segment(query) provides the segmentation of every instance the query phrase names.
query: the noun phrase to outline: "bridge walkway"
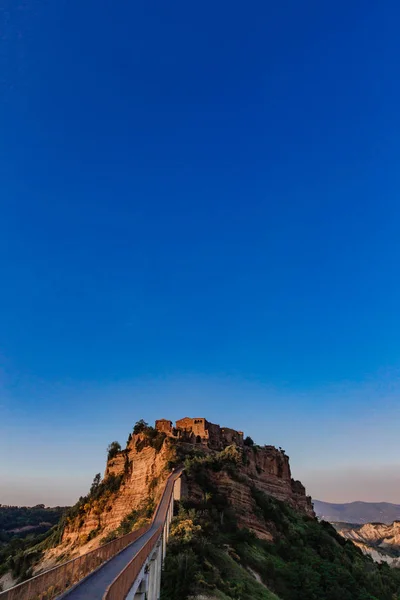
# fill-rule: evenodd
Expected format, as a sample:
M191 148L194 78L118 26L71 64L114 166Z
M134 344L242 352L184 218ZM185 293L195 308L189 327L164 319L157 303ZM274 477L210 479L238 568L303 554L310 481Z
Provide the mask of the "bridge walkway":
M104 594L107 588L119 574L128 564L152 536L159 527L164 524L169 504L169 499L173 489L175 482L181 475L182 469L170 476L164 489L163 496L149 530L139 538L113 558L70 590L64 593L60 598L67 600L102 600Z

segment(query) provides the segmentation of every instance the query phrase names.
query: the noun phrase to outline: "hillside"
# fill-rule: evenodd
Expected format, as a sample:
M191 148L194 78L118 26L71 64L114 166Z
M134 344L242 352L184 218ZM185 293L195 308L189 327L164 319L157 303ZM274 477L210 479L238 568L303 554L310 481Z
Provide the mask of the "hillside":
M9 587L16 581L30 575L31 561L28 557L29 553L36 562L40 557L42 553L32 553L30 549L45 541L51 534L51 528L56 526L67 509L63 507L45 508L44 504L33 507L4 506L0 504L0 591Z
M376 522L390 524L396 520L400 520L400 505L383 502L377 503L363 502L359 501L350 503L336 504L312 499L317 517L330 522L338 522L359 524Z
M32 507L23 507L3 505L0 504L0 542L7 542L16 537L24 537L32 532L43 533L49 529L59 521L62 514L67 510L66 507L61 507L47 508L43 505L39 505Z
M183 466L181 501L176 505L176 514L171 524L171 533L162 581L162 600L203 599L242 600L400 600L400 571L376 564L351 542L340 536L330 524L317 521L310 498L301 483L292 478L289 459L284 450L269 446L258 446L240 432L213 424L202 418L190 419L186 417L174 425L163 418L153 428L143 421L138 421L129 435L124 449L116 442L110 443L104 477L96 475L88 494L76 503L44 542L29 551L34 556L45 552L34 568L36 573L51 566L83 553L148 522L168 476L173 468Z
M169 420L159 420L153 428L143 421L138 421L129 435L124 449L116 441L109 445L107 461L103 481L99 474L95 476L89 494L81 499L68 512L53 539L54 548L48 550L40 568L52 566L62 558L66 559L85 553L101 544L148 522L161 493L166 479L171 468L193 452L203 453L210 456L231 446L240 448L243 453L242 471L263 491L309 515L314 515L310 498L306 496L304 486L291 477L289 458L284 452L271 446L257 447L246 446L242 433L210 423L205 419L184 419L178 422L175 428ZM238 497L242 505L241 524L263 535L268 535L246 507L251 504L250 492L245 486L241 486L236 482L229 491L231 498ZM223 487L224 483L222 479L218 484Z
M163 579L162 600L174 600L189 598L215 599L268 600L275 598L284 600L394 600L400 597L400 571L391 570L387 565L376 565L351 542L340 537L330 524L318 521L305 512L294 509L288 502L282 502L260 490L257 484L242 467L257 449L251 448L241 450L237 448L211 455L199 456L197 452L185 459L187 493L171 529L171 535Z

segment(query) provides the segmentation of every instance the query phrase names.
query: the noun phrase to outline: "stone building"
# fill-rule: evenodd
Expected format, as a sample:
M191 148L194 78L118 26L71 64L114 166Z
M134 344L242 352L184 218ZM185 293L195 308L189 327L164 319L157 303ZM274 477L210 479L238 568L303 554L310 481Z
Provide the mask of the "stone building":
M169 436L177 437L183 441L194 444L203 444L211 449L220 450L229 445L234 444L239 446L243 446L243 433L229 428L222 428L218 425L212 423L201 417L192 418L186 417L176 421L175 429L172 426L172 422L165 419L156 420L156 429L165 433Z
M156 420L155 424L155 428L159 431L164 433L168 435L172 435L173 431L172 430L172 421L165 419L159 419L161 420Z
M202 443L208 445L213 448L219 447L221 441L220 428L219 426L209 422L204 418L196 417L198 418L192 418L186 417L176 422L176 428L182 437L189 438L192 443Z
M243 444L243 432L234 430L230 428L226 428L225 427L221 428L222 437L224 445L230 445L234 444L240 446L244 445Z

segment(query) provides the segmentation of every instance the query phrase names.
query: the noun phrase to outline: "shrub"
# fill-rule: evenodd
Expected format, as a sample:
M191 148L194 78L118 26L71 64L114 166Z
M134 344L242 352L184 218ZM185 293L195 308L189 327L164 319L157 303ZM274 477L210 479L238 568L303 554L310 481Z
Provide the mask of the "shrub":
M112 530L105 536L100 540L100 542L102 545L108 543L112 541L118 537L118 533L117 530Z
M175 554L167 555L167 560L164 567L163 576L163 582L161 594L161 598L167 600L174 598L186 599L190 593L193 583L196 579L199 571L199 562L197 557L193 550L189 548Z
M141 433L145 435L142 439L138 439L135 446L137 452L141 452L145 447L151 446L158 452L160 451L164 441L166 437L166 433L157 431L154 427L150 426L142 420L135 424L134 433Z
M274 535L274 543L259 539L252 533L244 529L239 530L233 518L228 525L229 510L226 499L215 486L211 496L204 490L213 489L207 471L210 466L206 461L195 461L195 468L186 475L198 483L208 498L207 503L191 500L189 510L181 509L171 525L171 535L163 573L163 581L161 599L166 600L185 599L197 596L241 600L277 600L276 594L283 600L399 600L400 572L385 565L377 565L350 542L341 538L331 526L297 512L286 504L266 495L255 487L250 490L257 507L258 520L265 520ZM262 584L251 577L247 570L253 570L261 576ZM189 507L189 501L183 501L182 505Z
M98 528L96 529L92 529L87 536L87 540L86 541L88 542L96 537L99 533L99 529Z
M222 462L230 462L238 466L242 461L242 453L237 446L233 445L228 446L217 455L218 460Z
M157 486L159 482L159 478L158 477L154 477L151 481L148 486L148 489L150 494L154 491Z
M157 434L153 437L152 437L150 441L150 444L158 453L161 449L163 444L166 437L166 434L163 432L157 432Z
M116 456L121 450L121 445L116 441L112 441L114 442L110 443L107 449L108 456L108 460L110 460Z
M147 428L148 430L149 426L147 422L146 423L143 419L139 419L141 420L137 421L134 427L133 432L135 435L144 432Z
M146 520L150 518L154 512L155 506L153 499L148 499L148 501L144 503L137 509L132 510L129 514L124 517L121 522L117 530L116 529L118 536L124 535L131 532L135 525L139 524L139 520Z
M94 495L98 489L101 481L101 474L99 473L97 474L96 474L93 480L90 490L90 495Z
M254 442L252 438L249 436L247 436L244 440L244 445L249 447L254 446Z
M135 446L136 452L140 452L146 447L148 447L149 443L149 442L145 437L142 439L139 438L136 442Z

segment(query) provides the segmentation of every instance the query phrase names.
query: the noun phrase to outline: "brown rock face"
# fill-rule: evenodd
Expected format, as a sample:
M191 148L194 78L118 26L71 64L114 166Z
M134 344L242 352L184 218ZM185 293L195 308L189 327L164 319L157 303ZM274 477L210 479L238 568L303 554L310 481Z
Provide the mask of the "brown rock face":
M246 482L240 482L230 477L227 473L222 471L217 473L209 473L210 479L219 492L225 496L228 500L229 506L233 509L240 527L244 527L252 531L261 539L272 540L273 534L264 521L257 516L256 505L251 493L250 485ZM203 493L190 478L185 481L185 486L189 499L200 502L203 498Z
M244 448L248 463L244 470L258 488L265 493L274 497L279 500L289 503L294 508L310 516L315 517L311 497L306 495L305 487L299 481L295 481L291 476L291 472L289 462L289 457L282 451L272 446L265 446L261 448L257 447Z
M174 430L170 421L162 420L156 422L156 428L181 441L189 442L211 450L220 450L230 445L235 445L243 449L245 461L245 466L243 470L253 484L262 491L282 501L288 502L292 507L312 517L315 515L310 497L306 496L305 488L300 482L292 479L289 462L289 458L284 452L272 446L257 447L259 446L247 447L243 446L243 432L211 423L204 418L192 418L186 417L177 421ZM232 482L233 488L236 482Z
M248 447L243 445L243 433L211 423L203 418L186 418L176 421L175 429L169 419L156 420L156 428L131 436L126 449L118 452L107 463L104 476L105 485L115 476L121 484L116 489L107 487L100 497L89 496L84 505L80 504L74 516L69 518L64 530L61 544L46 555L48 566L62 553L72 555L84 553L100 545L102 538L117 529L125 517L145 504L156 503L160 497L169 471L168 462L175 457L177 448L181 456L196 449L206 454L218 453L229 446L236 446L239 450L240 463L236 468L240 477L230 477L225 471L210 472L210 476L237 513L240 524L253 530L261 537L272 538L264 522L258 521L256 506L251 491L252 486L280 500L288 503L294 508L310 516L315 517L310 497L306 496L304 487L300 482L292 480L288 455L272 446L258 446ZM183 477L183 484L189 498L203 494L190 479Z
M251 487L253 486L268 495L287 503L295 509L314 519L315 515L310 497L306 496L304 486L298 481L292 480L289 463L289 457L279 450L271 446L248 448L243 448L245 465L238 465L237 470L239 477L232 478L225 472L210 473L211 478L218 489L227 499L237 516L239 525L254 531L258 538L272 540L274 533L274 529L269 527L264 520L258 517L256 503L251 492Z
M62 541L63 547L81 545L80 553L86 552L90 549L98 546L101 538L117 528L126 515L139 508L150 499L158 500L161 495L165 481L168 475L167 464L171 456L171 449L168 443L164 443L159 451L152 447L144 434L133 435L126 449L120 452L113 458L107 461L104 477L105 481L110 475L123 476L122 482L118 490L101 499L100 511L98 503L87 505L84 515L76 518L67 525L63 534ZM90 532L97 529L101 530L99 535L87 544L83 542Z
M283 452L271 446L263 447L243 447L243 464L239 463L236 467L236 474L230 473L225 470L215 472L211 468L206 472L214 487L227 499L228 504L233 510L237 518L239 526L252 530L259 538L273 540L275 529L260 516L252 491L253 487L278 500L285 502L298 511L314 519L315 515L310 497L306 496L304 486L298 481L294 481L291 476L288 456ZM202 491L198 486L193 477L187 477L183 474L188 498L196 502L204 500Z
M399 555L400 551L400 521L395 521L391 524L375 523L368 523L352 528L342 524L336 524L337 531L344 537L353 541L356 545L360 547L364 553L369 554L378 562L387 562L395 566L400 566L400 559L394 557Z
M172 428L172 422L165 419L156 421L156 429L185 442L196 444L200 444L214 450L220 450L229 445L234 444L239 446L243 446L243 433L229 428L221 428L219 425L211 423L202 417L191 418L185 417L176 422L176 427Z

